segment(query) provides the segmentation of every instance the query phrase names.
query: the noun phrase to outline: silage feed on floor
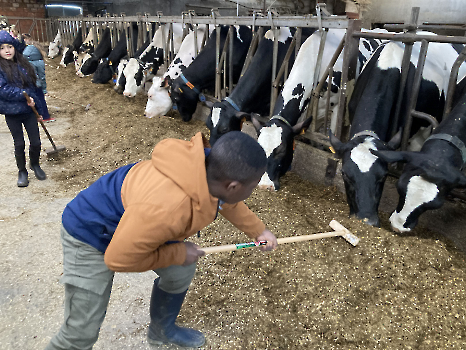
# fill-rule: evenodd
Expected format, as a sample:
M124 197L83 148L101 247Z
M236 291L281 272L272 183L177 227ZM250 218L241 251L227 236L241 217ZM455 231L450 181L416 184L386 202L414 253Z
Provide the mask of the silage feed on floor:
M432 233L425 227L418 227L410 234L397 235L391 232L387 214L381 214L382 228L373 228L349 217L345 196L332 187L319 186L301 179L295 173L288 173L282 180L282 189L276 193L256 191L246 202L278 237L301 235L330 231L329 221L336 219L361 239L359 246L353 247L341 237L281 245L276 251L264 253L254 249L208 255L200 259L197 272L180 315L180 322L207 333L207 348L222 349L466 349L466 291L464 255L442 236ZM198 131L209 133L203 122L196 120L186 123L176 117L144 118L146 97L140 93L135 99L125 98L113 91L112 86L91 84L90 77L77 78L72 67L56 69L56 62L48 60L47 80L52 97L48 98L49 107L58 124L62 118L68 120L71 126L59 143L67 145L67 151L49 164L62 169L54 177L63 192L73 195L86 187L102 175L122 165L148 159L155 144L166 137L189 139ZM249 239L223 218L219 218L191 240L202 247L244 242ZM83 106L92 104L87 112Z

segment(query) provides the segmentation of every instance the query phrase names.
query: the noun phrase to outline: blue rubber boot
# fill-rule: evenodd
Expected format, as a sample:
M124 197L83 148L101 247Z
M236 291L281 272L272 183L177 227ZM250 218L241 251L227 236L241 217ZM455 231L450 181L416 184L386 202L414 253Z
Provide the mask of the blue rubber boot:
M193 329L180 327L174 324L179 313L186 294L187 290L182 293L176 294L168 293L158 288L158 278L154 282L150 304L150 314L151 320L148 332L148 343L152 345L158 345L171 343L183 347L192 347L190 348L201 347L205 342L205 336L200 332Z

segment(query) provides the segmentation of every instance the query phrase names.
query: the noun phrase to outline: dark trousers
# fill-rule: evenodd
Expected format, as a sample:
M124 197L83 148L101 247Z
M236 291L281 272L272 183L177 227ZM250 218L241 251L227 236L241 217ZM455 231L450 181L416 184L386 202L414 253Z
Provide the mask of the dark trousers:
M37 119L34 113L33 112L25 114L7 115L5 117L6 122L14 141L15 155L20 155L24 154L25 148L25 143L23 131L23 124L28 135L30 144L31 147L40 148L41 144L39 129Z

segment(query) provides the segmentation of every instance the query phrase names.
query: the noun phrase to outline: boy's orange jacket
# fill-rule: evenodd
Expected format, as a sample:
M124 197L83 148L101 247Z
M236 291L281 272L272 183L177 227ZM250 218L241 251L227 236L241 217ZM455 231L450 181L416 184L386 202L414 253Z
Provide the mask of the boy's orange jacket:
M133 166L124 179L121 194L123 205L125 210L105 254L105 262L111 270L126 272L140 272L184 263L186 255L185 245L180 243L165 244L170 241L181 241L195 234L213 221L217 215L218 199L209 194L206 176L204 147L208 145L202 134L198 133L189 141L167 139L158 143L153 151L151 160L141 162ZM264 231L265 225L242 201L233 205L223 204L218 212L251 238L256 238Z

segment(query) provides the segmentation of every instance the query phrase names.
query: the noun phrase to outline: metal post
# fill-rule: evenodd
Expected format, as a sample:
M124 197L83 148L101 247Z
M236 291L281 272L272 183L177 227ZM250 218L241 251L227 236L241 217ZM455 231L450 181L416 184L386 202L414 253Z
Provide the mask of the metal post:
M336 130L334 130L334 134L341 139L343 128L344 115L346 108L346 101L347 97L346 92L346 85L349 80L355 80L358 55L359 51L359 38L353 36L353 31L360 31L361 27L361 23L360 20L349 20L349 24L347 30L347 36L343 56L343 67L347 67L347 69L343 68L342 73L340 93L337 118Z
M220 79L219 74L220 54L220 45L221 27L217 26L215 30L216 30L216 70L215 91L215 97L220 100Z
M274 89L273 84L275 80L277 71L278 48L278 40L280 32L280 28L275 28L273 29L274 37L273 48L272 75L272 79L271 84L272 82L271 93L271 101L270 106L269 115L272 116L274 105Z
M413 46L414 42L410 42L405 42L405 48L403 57L402 61L401 72L400 86L398 92L397 102L395 108L394 118L391 133L392 138L398 131L398 127L401 110L402 103L408 75ZM413 7L412 10L410 19L405 23L405 27L409 29L408 33L416 33L417 24L419 15L419 7Z
M228 94L231 94L233 90L233 49L234 39L233 34L233 30L232 28L229 44L229 82Z
M444 119L446 115L450 113L453 99L454 93L456 86L458 74L458 71L461 65L466 59L466 47L465 47L455 61L452 67L449 82L445 106L443 114Z
M429 43L428 41L423 39L421 42L421 47L419 55L418 63L415 74L413 83L412 94L410 100L409 107L403 132L401 150L406 150L407 148L412 123L413 113L412 113L415 109L417 102L420 87L422 78L422 74L425 64L427 51Z

